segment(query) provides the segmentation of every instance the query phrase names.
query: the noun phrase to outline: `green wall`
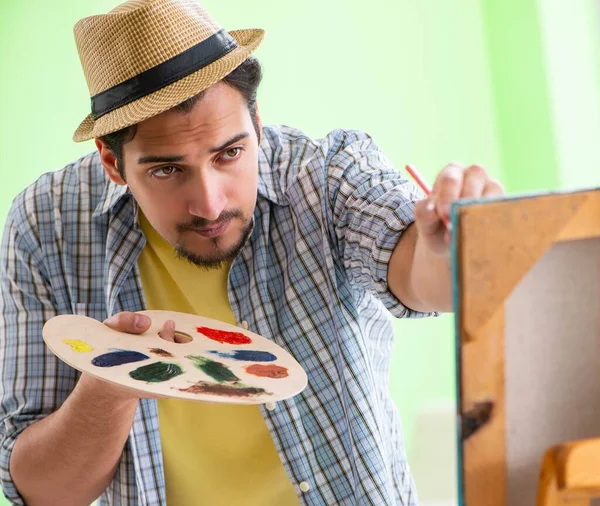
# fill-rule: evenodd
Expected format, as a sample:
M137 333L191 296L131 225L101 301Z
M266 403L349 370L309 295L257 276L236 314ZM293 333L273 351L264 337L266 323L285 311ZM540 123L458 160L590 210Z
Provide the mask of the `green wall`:
M594 184L600 153L596 146L599 132L597 15L593 0L540 2L542 9L535 0L456 0L452 2L399 0L345 1L340 0L291 2L260 0L206 0L203 5L227 28L263 27L268 33L258 53L266 72L259 99L264 122L287 123L318 137L335 127L358 128L371 133L399 168L411 162L430 178L449 161L483 164L513 192ZM111 9L118 1L100 0L93 2L25 0L0 4L0 167L4 176L0 189L0 224L14 195L43 172L56 169L94 148L92 142L77 145L69 139L81 119L88 113L89 99L72 36L72 26L79 18ZM445 498L453 494L454 464L451 456L443 455L435 468L418 436L418 413L429 405L455 398L452 317L448 314L435 320L398 321L391 379L392 392L403 417L407 446L423 499Z
M548 93L550 98L552 122L555 130L555 147L559 168L559 187L569 189L599 184L600 152L600 63L600 33L598 29L600 18L599 3L595 0L579 0L572 2L564 2L560 0L543 0L539 4L543 43L546 49L544 55L548 78Z

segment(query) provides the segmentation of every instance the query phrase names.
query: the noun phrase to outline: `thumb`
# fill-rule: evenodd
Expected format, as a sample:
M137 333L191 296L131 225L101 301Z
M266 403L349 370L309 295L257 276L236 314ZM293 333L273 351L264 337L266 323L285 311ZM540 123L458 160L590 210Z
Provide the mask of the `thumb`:
M430 236L436 234L443 226L443 222L437 212L434 200L430 198L428 198L415 203L415 222L419 233L425 236Z
M134 334L140 334L148 330L151 324L151 319L146 315L133 312L122 312L108 318L104 322L105 325L116 331Z

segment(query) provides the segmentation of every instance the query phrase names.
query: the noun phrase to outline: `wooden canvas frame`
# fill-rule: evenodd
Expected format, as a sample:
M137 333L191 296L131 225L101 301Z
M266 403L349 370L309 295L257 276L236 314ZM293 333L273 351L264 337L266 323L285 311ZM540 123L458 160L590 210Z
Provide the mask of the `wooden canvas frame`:
M600 237L600 189L582 191L535 195L481 202L465 202L455 205L452 209L454 298L456 319L458 404L459 506L508 506L506 456L505 356L504 347L505 302L513 289L549 248L560 242Z

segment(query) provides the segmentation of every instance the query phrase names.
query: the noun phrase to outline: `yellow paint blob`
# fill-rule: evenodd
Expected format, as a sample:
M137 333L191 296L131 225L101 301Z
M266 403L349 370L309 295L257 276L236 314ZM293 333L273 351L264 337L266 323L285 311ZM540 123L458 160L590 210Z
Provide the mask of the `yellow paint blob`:
M71 346L74 351L81 353L90 352L94 349L93 348L85 342L81 340L73 339L67 339L63 340L63 344L64 343Z

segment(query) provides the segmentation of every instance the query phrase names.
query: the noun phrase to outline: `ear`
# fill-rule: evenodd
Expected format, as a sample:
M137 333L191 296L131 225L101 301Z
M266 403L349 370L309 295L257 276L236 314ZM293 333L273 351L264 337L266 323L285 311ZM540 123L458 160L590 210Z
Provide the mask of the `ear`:
M256 121L258 128L258 143L260 144L262 137L262 127L263 127L261 118L259 110L259 107L258 100L255 104L256 111L255 114Z
M101 162L107 174L112 181L117 184L123 186L127 184L119 172L117 165L117 161L113 153L108 147L100 138L95 138L95 144L99 153Z

